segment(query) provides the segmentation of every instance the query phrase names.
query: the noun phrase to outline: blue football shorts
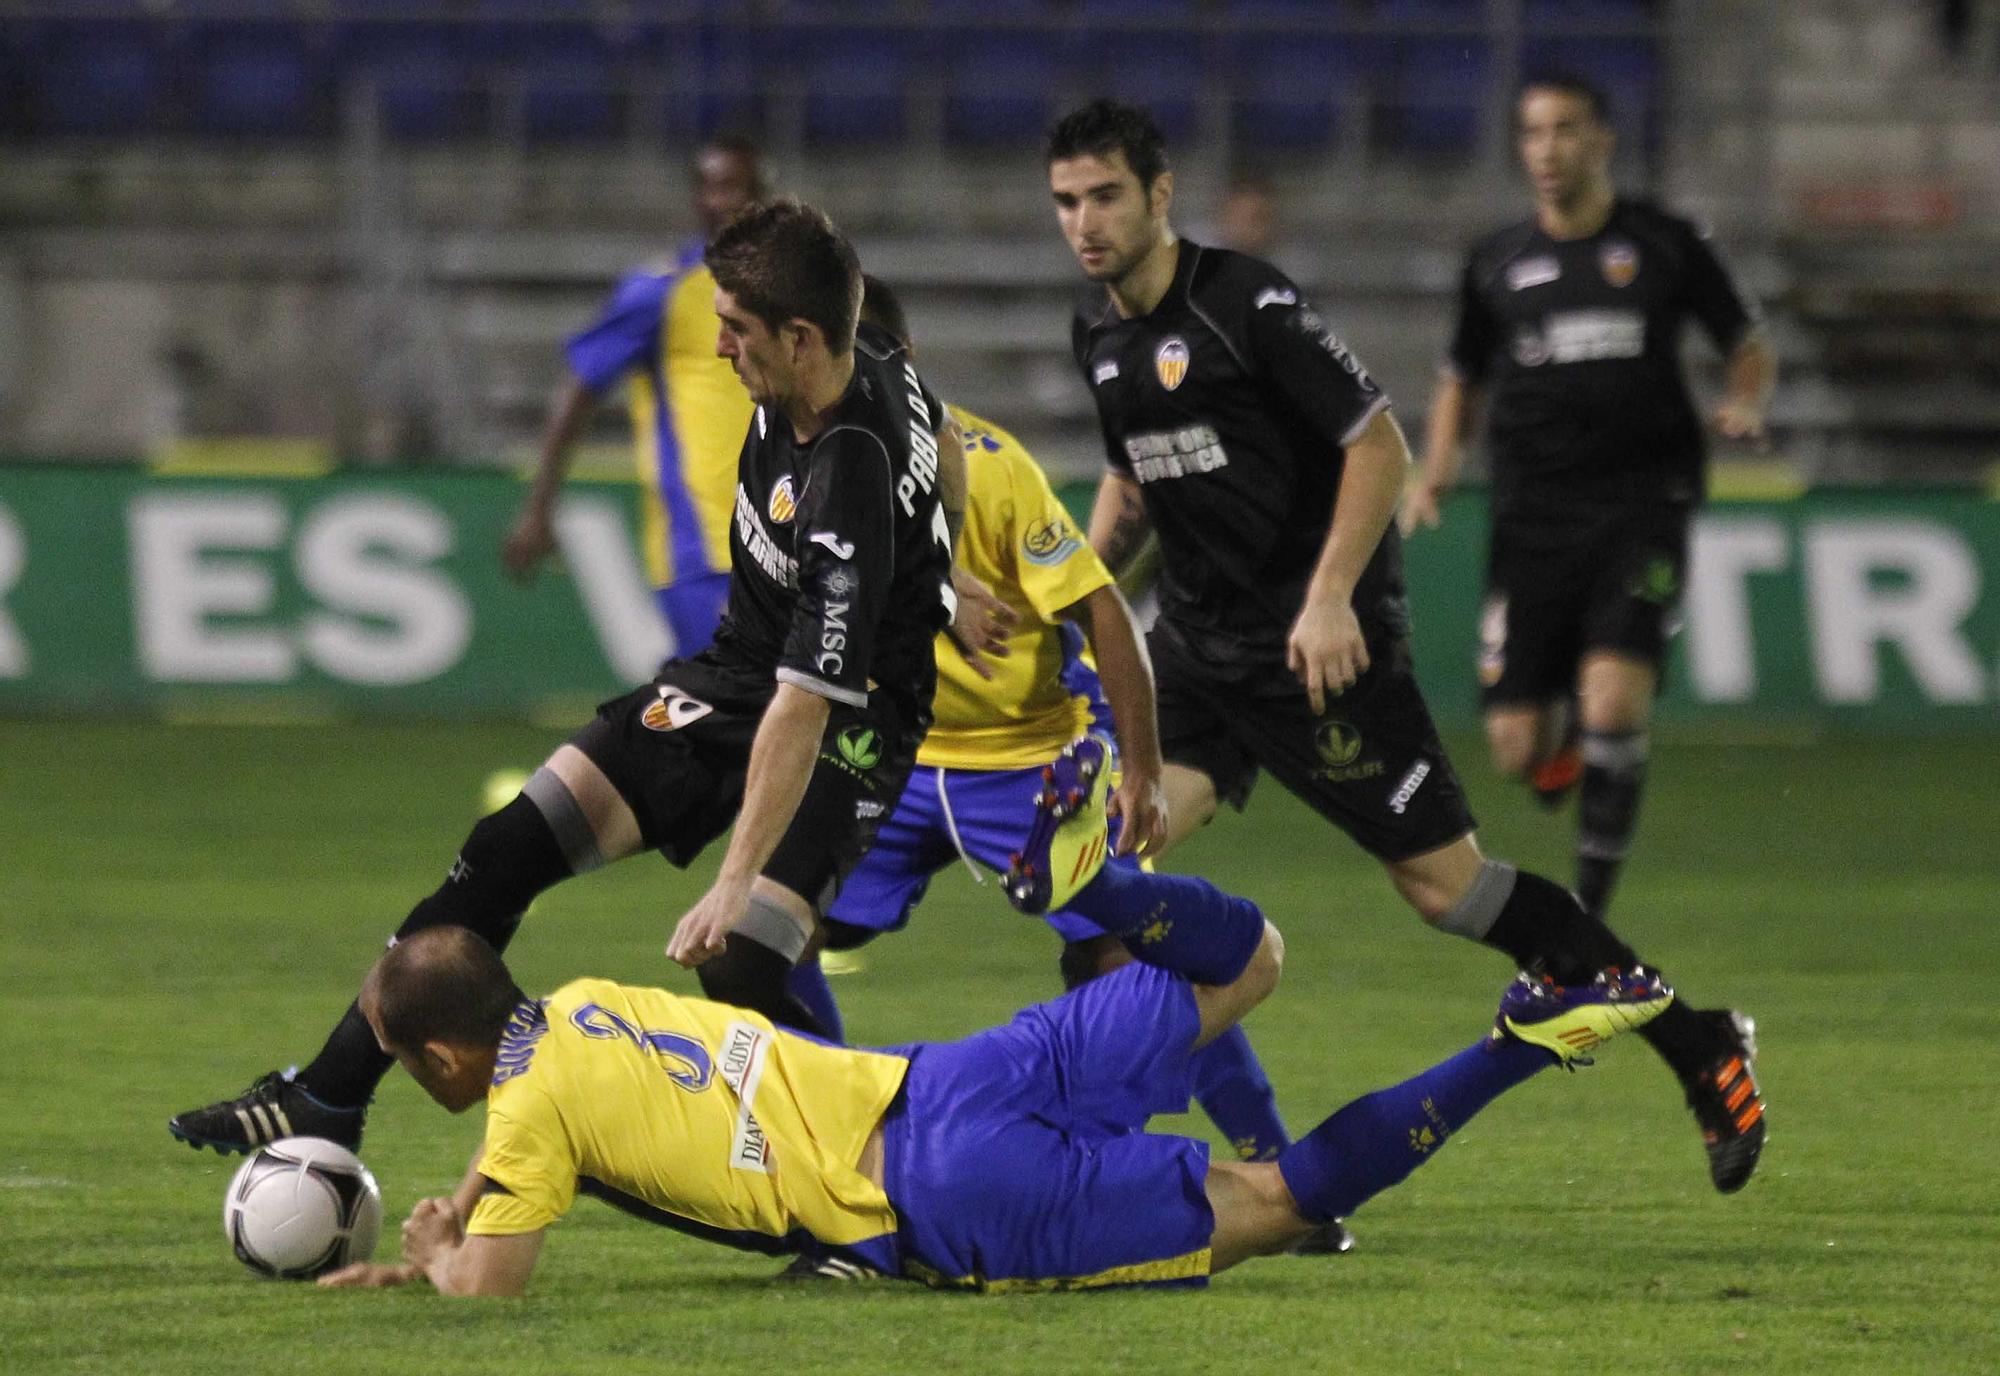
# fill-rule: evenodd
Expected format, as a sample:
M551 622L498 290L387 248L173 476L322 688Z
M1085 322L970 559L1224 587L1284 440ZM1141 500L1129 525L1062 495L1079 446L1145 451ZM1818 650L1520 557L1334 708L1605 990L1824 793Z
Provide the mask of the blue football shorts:
M1207 1283L1214 1218L1204 1190L1210 1158L1206 1142L1142 1131L1152 1114L1186 1111L1191 1091L1189 1065L1200 1021L1187 981L1157 967L1136 962L1017 1015L1010 1023L955 1042L893 1048L912 1060L903 1091L883 1122L886 1191L901 1223L885 1268L937 1286L995 1291L1064 1289L1122 1285L1193 1286Z
M961 852L982 867L1004 874L1012 854L1022 848L1034 816L1034 799L1041 786L1041 766L999 772L918 766L912 773L892 814L884 820L870 849L847 878L826 915L835 921L877 933L902 929L935 873L957 862ZM1104 929L1077 913L1057 910L1043 917L1066 941L1080 941L1104 935ZM1134 857L1112 858L1106 864L1137 867ZM1003 901L996 885L995 901Z

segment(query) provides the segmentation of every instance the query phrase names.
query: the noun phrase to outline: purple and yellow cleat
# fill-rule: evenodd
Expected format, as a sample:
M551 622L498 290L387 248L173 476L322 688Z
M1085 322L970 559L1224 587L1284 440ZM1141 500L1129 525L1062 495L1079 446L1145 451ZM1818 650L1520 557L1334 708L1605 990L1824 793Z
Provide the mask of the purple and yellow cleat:
M1002 886L1010 903L1024 913L1039 915L1062 907L1101 871L1109 850L1107 799L1112 783L1114 757L1109 741L1093 733L1064 747L1060 755L1042 770L1042 785L1034 801L1034 817L1022 849L1012 855Z
M1675 994L1659 975L1640 966L1629 972L1613 967L1602 972L1586 985L1561 985L1546 976L1520 975L1504 990L1493 1035L1510 1038L1551 1051L1566 1068L1592 1064L1591 1052L1615 1035L1639 1028L1667 1009Z

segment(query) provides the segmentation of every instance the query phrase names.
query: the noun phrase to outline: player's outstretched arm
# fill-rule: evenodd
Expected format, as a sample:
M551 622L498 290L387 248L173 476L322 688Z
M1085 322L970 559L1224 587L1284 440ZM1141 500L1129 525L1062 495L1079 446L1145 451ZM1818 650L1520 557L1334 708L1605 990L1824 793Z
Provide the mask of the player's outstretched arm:
M1409 470L1409 453L1402 432L1386 409L1376 411L1361 433L1345 446L1345 460L1328 534L1300 611L1288 637L1287 663L1305 686L1315 714L1323 711L1326 696L1344 691L1369 667L1369 656L1352 600L1359 578L1380 543L1393 516Z
M1081 622L1097 663L1101 682L1116 725L1119 741L1122 778L1110 809L1125 819L1117 850L1120 855L1158 850L1167 836L1168 808L1162 785L1163 764L1158 732L1154 678L1149 658L1128 604L1114 585L1094 590L1062 613Z
M556 547L553 519L556 498L567 473L575 443L596 407L595 394L579 379L571 375L564 384L541 438L537 465L530 490L513 525L502 543L501 558L504 569L521 581L532 577L541 563Z
M1420 527L1437 528L1441 525L1441 498L1456 486L1461 466L1463 441L1479 401L1477 390L1452 370L1441 371L1433 391L1426 418L1424 456L1404 495L1400 515L1400 529L1406 537Z
M762 718L751 751L743 800L728 849L711 889L680 920L665 951L668 956L686 967L698 966L724 949L729 931L745 916L753 883L788 828L809 783L830 712L829 699L789 682L780 682Z

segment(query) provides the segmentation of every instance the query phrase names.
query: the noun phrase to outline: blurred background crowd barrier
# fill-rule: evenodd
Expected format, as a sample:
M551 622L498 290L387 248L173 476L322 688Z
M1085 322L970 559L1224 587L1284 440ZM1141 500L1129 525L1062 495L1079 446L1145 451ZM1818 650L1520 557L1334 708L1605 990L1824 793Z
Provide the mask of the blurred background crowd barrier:
M85 695L153 702L193 661L147 659L147 636L165 625L289 617L286 648L256 640L254 683L373 685L379 704L480 703L488 677L572 655L560 686L524 687L506 702L596 691L645 658L575 611L604 569L523 594L496 584L490 549L562 370L560 339L589 318L620 271L665 256L693 227L682 168L703 137L732 130L762 141L781 187L825 204L855 235L867 265L903 288L929 376L942 392L1018 433L1059 479L1085 481L1101 462L1089 400L1067 356L1067 325L1079 280L1048 211L1039 137L1054 113L1097 92L1148 102L1165 125L1178 174L1181 229L1258 248L1305 282L1417 431L1470 239L1529 210L1510 147L1511 95L1524 72L1555 66L1592 76L1612 97L1621 187L1708 221L1745 288L1765 308L1782 365L1769 453L1723 453L1709 519L1681 669L1699 702L1841 713L1937 706L1949 720L1995 721L1994 539L2000 426L2000 5L1966 0L1888 6L1854 0L706 0L68 0L0 6L0 703L67 702L101 672L135 676ZM1444 714L1469 713L1468 610L1421 580L1476 581L1476 505L1416 556L1427 673ZM1910 613L1871 643L1871 671L1832 669L1820 632L1845 612L1824 592L1860 578L1860 635ZM101 656L69 661L38 589L53 560L79 604L69 635L102 623ZM147 602L152 581L212 538L229 554L171 616ZM407 614L429 629L433 674L369 666ZM605 408L583 466L613 481L628 472L622 419ZM1728 616L1755 628L1753 670L1716 668ZM237 513L177 527L156 513L197 498ZM348 605L318 554L355 552ZM483 662L491 621L520 618L504 656ZM1691 344L1697 383L1713 387L1713 359Z

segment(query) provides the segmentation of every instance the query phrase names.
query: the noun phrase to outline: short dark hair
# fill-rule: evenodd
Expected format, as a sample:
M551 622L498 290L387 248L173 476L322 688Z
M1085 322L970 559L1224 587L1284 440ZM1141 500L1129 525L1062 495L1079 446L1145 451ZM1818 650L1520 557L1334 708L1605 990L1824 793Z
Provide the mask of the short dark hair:
M696 151L694 162L698 165L700 158L707 153L716 152L738 158L747 164L752 174L752 180L760 195L765 184L762 149L759 143L749 135L733 131L723 131L715 134L704 141Z
M384 1036L395 1047L411 1053L434 1041L469 1047L497 1046L511 1013L525 998L498 953L481 936L462 926L446 925L423 930L400 940L379 958L364 982L362 1000L371 1007Z
M1148 189L1168 167L1164 137L1148 109L1100 97L1064 116L1051 128L1047 136L1045 164L1081 156L1105 157L1113 152L1121 152L1143 188Z
M896 293L885 281L871 274L864 273L861 319L883 329L898 341L906 350L912 348L912 340L906 314Z
M1555 69L1534 72L1522 82L1517 95L1517 104L1531 92L1539 90L1553 91L1581 99L1588 107L1591 118L1598 124L1608 126L1611 122L1611 105L1605 90L1591 79L1571 71Z
M835 356L850 352L862 297L861 268L852 245L824 212L788 197L747 208L724 228L706 250L704 260L721 288L731 294L739 305L774 330L796 318L819 326Z

